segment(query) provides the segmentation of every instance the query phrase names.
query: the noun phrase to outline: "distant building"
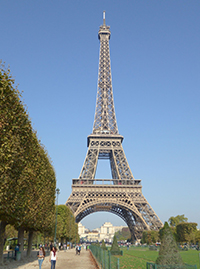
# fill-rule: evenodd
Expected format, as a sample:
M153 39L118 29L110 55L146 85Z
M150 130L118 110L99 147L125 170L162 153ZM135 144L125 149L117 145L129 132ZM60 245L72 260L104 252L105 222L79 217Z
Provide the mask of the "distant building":
M78 231L80 238L84 239L91 242L94 241L100 241L105 240L103 241L111 242L114 236L114 235L117 231L121 231L124 228L129 228L126 226L114 226L109 222L105 222L100 228L96 228L92 230L94 231L90 231L84 227L81 223L78 223Z
M85 238L86 234L90 231L86 228L85 229L85 225L84 227L79 221L78 226L78 233L80 238Z

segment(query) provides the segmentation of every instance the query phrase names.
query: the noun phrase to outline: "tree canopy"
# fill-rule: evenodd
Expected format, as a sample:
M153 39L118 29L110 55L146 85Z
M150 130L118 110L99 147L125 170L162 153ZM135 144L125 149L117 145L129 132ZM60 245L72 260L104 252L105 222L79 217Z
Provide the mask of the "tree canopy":
M78 227L76 223L75 224L75 219L73 214L71 210L65 205L58 205L57 226L57 235L56 237L62 242L64 242L66 240L72 242L79 242Z
M187 222L188 220L189 219L185 217L183 213L182 215L178 215L175 217L173 217L173 216L169 218L168 223L169 221L170 226L174 226L172 227L178 226L176 225L183 222Z
M197 234L197 223L179 223L176 227L177 241L182 243L185 242L191 242L196 243L195 240L195 238Z
M158 231L151 230L149 231L143 231L141 242L143 244L145 243L149 245L153 243L155 243L159 241L160 240L159 233Z
M55 197L56 179L53 166L46 150L37 137L36 133L33 129L28 113L21 99L21 94L14 85L15 82L10 73L10 69L6 69L4 65L0 63L0 152L0 218L1 222L0 229L0 261L1 259L3 236L6 224L12 224L17 228L22 228L28 231L51 231L51 227L55 214Z
M131 239L131 235L130 231L128 227L124 227L123 229L122 227L122 230L117 231L115 234L117 238L118 242L119 241L125 240L123 241L130 239Z

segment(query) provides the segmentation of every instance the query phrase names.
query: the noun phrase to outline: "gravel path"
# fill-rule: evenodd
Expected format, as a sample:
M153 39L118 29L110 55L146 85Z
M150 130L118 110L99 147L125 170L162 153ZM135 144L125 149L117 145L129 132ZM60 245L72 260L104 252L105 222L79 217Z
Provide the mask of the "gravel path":
M59 251L58 254L58 259L56 263L56 269L67 269L71 268L76 269L96 269L96 267L91 257L90 252L83 249L82 248L80 256L75 254L75 249L70 249L72 250L63 251ZM6 262L4 266L0 266L0 269L35 269L39 268L37 257L37 252L33 251L32 253L32 257L30 258L24 258L20 261L16 261ZM50 269L51 267L49 260L49 256L46 256L44 262L43 260L42 269Z

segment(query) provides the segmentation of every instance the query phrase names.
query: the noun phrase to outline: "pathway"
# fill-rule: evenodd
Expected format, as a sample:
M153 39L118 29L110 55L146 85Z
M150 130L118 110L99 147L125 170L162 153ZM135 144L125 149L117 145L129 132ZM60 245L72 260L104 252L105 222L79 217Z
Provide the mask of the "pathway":
M75 254L75 249L70 249L72 250L63 251L59 251L58 254L58 259L56 263L56 269L67 269L71 268L76 269L96 269L96 267L91 257L90 252L83 249L82 248L80 256ZM37 252L34 251L32 254L32 258L25 258L21 261L17 261L7 262L4 266L0 266L0 269L35 269L39 268L38 263L36 256L37 256ZM51 268L49 260L49 255L48 255L43 262L42 267L42 269L49 269Z

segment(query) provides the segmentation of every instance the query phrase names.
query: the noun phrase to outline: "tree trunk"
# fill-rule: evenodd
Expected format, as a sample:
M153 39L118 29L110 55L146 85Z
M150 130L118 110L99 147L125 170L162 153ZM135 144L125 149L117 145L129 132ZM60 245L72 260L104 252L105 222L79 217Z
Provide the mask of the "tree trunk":
M19 250L21 253L21 258L23 258L24 244L24 227L20 227L18 230L18 238Z
M32 247L33 235L33 231L29 231L28 242L27 256L30 257L31 255Z
M0 224L0 265L3 265L3 252L4 244L5 230L7 223L5 221L1 221Z

